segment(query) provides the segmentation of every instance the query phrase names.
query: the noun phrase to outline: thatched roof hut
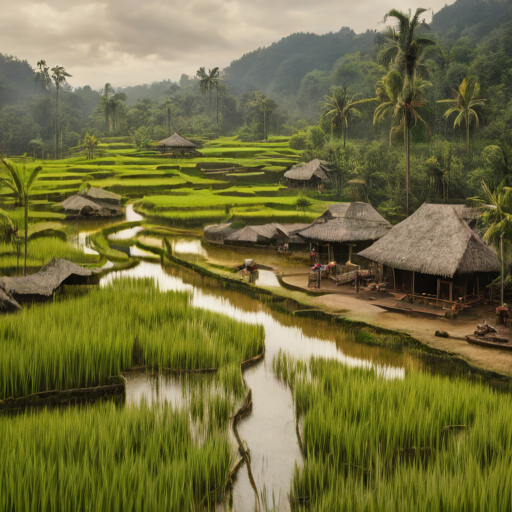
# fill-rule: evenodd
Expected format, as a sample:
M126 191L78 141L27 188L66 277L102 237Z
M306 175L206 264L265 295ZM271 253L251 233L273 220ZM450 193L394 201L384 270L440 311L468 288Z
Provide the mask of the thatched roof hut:
M94 216L99 217L105 217L118 216L124 214L118 200L116 204L100 199L95 199L77 194L69 197L60 204L64 209L69 217L81 216L86 217ZM95 189L110 195L110 192L104 191L101 189ZM113 201L113 199L107 199L107 201ZM100 193L92 192L95 194L100 195ZM116 196L120 198L117 194L112 194Z
M322 164L319 159L315 159L304 165L300 164L293 167L284 174L284 178L293 182L305 184L310 183L316 184L317 183L330 184L330 180L327 173L329 172Z
M176 131L173 135L163 140L158 143L158 148L162 150L167 149L174 149L176 150L189 149L191 150L196 148L195 144L179 135Z
M225 223L225 224L205 226L204 231L204 237L207 242L212 243L223 244L225 239L237 231L237 229L231 227L231 223Z
M237 231L224 239L228 242L249 243L269 243L276 233L276 224L265 224L267 225L255 226L247 226Z
M84 268L72 262L62 259L53 259L48 263L38 272L29 276L11 277L4 277L0 278L0 287L9 295L19 302L30 302L36 300L46 299L52 296L56 289L63 284L87 284L94 271L90 269Z
M361 202L346 202L332 205L317 219L310 225L306 228L298 232L299 235L311 241L329 243L351 243L363 241L371 241L379 239L387 233L391 228L390 223L379 214L372 206L367 203Z
M464 205L445 205L425 203L412 215L394 227L385 235L358 255L393 268L451 278L456 274L466 274L478 272L499 272L500 264L496 254L466 223L472 218L471 213Z

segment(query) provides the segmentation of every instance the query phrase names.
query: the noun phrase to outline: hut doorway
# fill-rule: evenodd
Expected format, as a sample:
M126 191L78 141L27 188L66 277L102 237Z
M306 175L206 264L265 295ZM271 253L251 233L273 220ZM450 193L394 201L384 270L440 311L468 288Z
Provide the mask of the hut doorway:
M445 300L452 302L453 292L453 282L439 279L437 281L437 299Z

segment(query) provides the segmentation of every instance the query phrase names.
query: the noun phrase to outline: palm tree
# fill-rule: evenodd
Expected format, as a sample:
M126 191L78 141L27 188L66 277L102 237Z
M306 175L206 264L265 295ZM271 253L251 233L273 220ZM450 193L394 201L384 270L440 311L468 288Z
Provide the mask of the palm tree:
M24 208L25 247L24 275L26 275L27 269L28 232L28 221L29 199L31 190L39 174L42 170L41 165L30 171L24 167L16 166L7 160L0 153L0 161L7 171L0 175L0 186L4 186L10 189L13 193L20 201Z
M340 134L343 138L343 148L346 144L346 138L348 127L348 120L350 116L357 117L361 117L361 112L354 107L357 105L377 100L376 99L362 100L356 101L357 97L361 96L360 92L350 97L344 87L333 87L331 90L331 96L324 95L325 102L322 106L324 111L324 118L328 119L333 127L337 128Z
M200 67L197 72L196 75L199 80L199 84L200 88L203 93L208 95L209 103L211 102L211 95L214 89L216 92L216 119L217 125L219 121L218 98L218 93L219 87L221 80L220 75L220 71L218 67L212 68L214 69L209 69L207 73L204 67Z
M259 103L259 108L263 113L263 123L264 139L268 142L269 123L269 119L270 115L277 107L276 102L270 98L264 97Z
M94 134L90 134L87 132L84 137L82 144L86 151L86 158L89 159L94 159L94 152L97 146L100 141L98 140Z
M458 114L454 122L454 128L459 127L464 120L466 130L466 142L468 155L470 152L470 124L474 118L476 126L479 126L481 114L481 110L485 103L485 99L478 98L480 91L480 85L471 77L466 77L459 86L458 91L453 91L455 94L455 99L440 100L438 103L444 103L452 106L445 112L443 117L447 119L454 113Z
M392 116L393 124L390 134L390 137L404 129L404 137L406 172L406 214L409 215L410 151L410 133L419 120L428 130L428 125L418 112L426 105L425 94L426 89L431 86L431 82L418 78L414 74L412 78L404 76L397 71L390 71L388 74L380 83L384 84L384 89L380 91L384 100L376 109L374 115L374 125L389 116ZM389 92L389 97L383 93ZM379 96L379 89L377 93Z
M482 182L482 192L480 197L472 198L477 204L482 212L481 221L486 228L484 239L495 247L499 248L501 267L501 303L503 306L504 300L504 280L506 256L506 250L505 243L509 248L512 237L512 188L504 186L503 181L493 193L486 184Z
M426 34L417 34L418 27L423 27L427 28L428 26L424 21L420 21L420 16L428 9L418 8L413 17L410 11L407 14L401 11L394 9L390 10L384 17L384 21L391 17L397 20L397 28L388 27L386 34L386 41L378 56L380 61L387 61L392 60L394 68L411 79L421 65L425 57L428 52L437 48L437 44L435 40Z
M59 106L59 97L60 87L66 82L67 78L72 76L66 71L64 67L56 65L58 66L51 68L51 77L55 85L56 89L56 158L59 159L60 149L60 129Z

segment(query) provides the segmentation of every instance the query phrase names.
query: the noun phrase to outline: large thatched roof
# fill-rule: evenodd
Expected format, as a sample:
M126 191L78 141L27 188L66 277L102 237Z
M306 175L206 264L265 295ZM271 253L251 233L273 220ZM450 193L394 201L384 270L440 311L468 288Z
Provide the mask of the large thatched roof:
M383 236L391 229L391 225L369 204L362 202L351 202L332 204L325 212L308 227L297 233L308 240L332 243L348 243L352 242L377 240Z
M500 265L497 255L467 224L469 211L462 205L423 204L414 214L394 227L384 236L368 248L358 254L363 257L394 268L453 278L454 274L463 274L477 272L499 272Z
M0 288L4 288L5 292L13 297L18 301L30 301L39 298L47 298L53 295L54 291L65 282L85 283L89 277L93 275L93 270L81 267L76 264L63 259L52 260L38 272L29 276L19 277L4 277L0 278Z
M289 180L307 181L311 180L314 176L324 182L328 182L330 181L326 173L327 169L323 167L321 162L319 159L315 159L304 165L297 165L293 167L288 171L284 174L284 178L291 179Z
M195 144L180 136L176 131L173 135L159 142L158 145L160 147L173 148L195 148L196 146Z

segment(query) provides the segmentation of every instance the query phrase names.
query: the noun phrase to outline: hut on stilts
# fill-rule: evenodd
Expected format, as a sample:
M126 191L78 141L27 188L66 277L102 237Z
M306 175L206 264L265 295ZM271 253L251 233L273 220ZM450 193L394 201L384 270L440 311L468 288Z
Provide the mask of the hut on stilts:
M491 282L500 270L500 262L496 254L468 224L475 218L471 210L463 205L445 205L425 203L412 215L394 227L385 235L368 248L360 252L358 256L383 265L389 287L405 293L410 302L420 302L438 307L453 307L461 309L482 298L485 286Z
M308 227L298 232L301 237L308 241L315 250L321 263L335 261L339 264L352 263L359 263L358 258L352 255L371 245L374 241L384 236L391 228L390 223L379 214L370 204L362 202L345 202L331 205L325 212Z
M187 156L187 155L191 156L200 155L196 150L197 146L192 142L179 135L176 131L173 135L159 142L157 148L161 153L171 156Z
M291 188L318 188L320 184L323 187L331 187L331 181L329 177L329 170L325 167L319 159L315 159L306 164L300 164L293 167L284 174L284 178Z

